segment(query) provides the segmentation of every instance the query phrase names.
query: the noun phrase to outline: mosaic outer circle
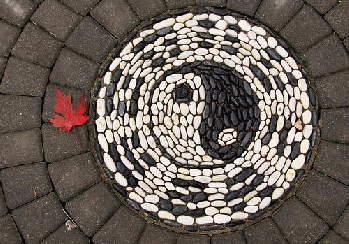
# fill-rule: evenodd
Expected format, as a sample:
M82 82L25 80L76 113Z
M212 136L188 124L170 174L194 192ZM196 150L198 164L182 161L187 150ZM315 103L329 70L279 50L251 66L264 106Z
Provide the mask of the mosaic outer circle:
M141 213L172 227L182 227L190 231L220 229L238 224L248 219L254 219L262 215L294 186L296 177L303 173L310 158L312 149L315 145L317 121L314 93L297 59L281 39L272 34L267 28L250 19L219 9L200 11L184 12L178 15L168 15L149 22L127 38L123 44L118 46L104 68L92 92L91 114L94 122L96 155L106 174L113 182L113 186L130 206Z

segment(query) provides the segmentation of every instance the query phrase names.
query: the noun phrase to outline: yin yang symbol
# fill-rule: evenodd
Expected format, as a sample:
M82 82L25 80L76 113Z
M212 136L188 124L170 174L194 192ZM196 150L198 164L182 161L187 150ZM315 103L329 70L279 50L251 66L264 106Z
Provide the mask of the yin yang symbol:
M168 226L190 230L202 230L221 229L258 218L266 212L289 192L306 169L316 143L317 127L316 101L314 92L297 58L285 43L262 25L243 16L220 9L186 11L161 17L142 26L115 49L92 91L91 116L92 114L96 156L120 197L138 212Z

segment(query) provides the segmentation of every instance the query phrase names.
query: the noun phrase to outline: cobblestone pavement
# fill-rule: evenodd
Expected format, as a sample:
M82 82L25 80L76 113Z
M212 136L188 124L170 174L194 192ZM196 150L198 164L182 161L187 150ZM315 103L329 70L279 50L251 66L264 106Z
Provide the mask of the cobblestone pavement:
M349 243L349 55L349 0L295 0L285 1L261 0L92 0L1 0L0 5L0 219L0 243L181 243L332 243L336 244ZM116 194L103 179L100 168L96 165L89 139L89 131L86 125L77 127L76 132L81 142L79 146L73 132L62 133L49 122L53 112L55 85L75 99L85 92L87 98L103 62L113 47L142 22L168 11L174 11L194 5L222 7L241 13L259 21L280 34L296 51L314 84L318 98L321 137L314 162L309 172L300 179L301 184L283 204L251 225L233 228L229 233L212 232L208 234L180 233L160 226L139 216L117 198Z

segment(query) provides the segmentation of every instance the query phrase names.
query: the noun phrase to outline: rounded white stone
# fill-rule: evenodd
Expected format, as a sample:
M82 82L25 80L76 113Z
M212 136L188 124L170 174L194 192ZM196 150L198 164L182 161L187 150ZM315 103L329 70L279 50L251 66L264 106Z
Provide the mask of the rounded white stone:
M195 221L195 219L193 217L189 216L178 216L177 218L177 222L182 224L185 225L193 225Z

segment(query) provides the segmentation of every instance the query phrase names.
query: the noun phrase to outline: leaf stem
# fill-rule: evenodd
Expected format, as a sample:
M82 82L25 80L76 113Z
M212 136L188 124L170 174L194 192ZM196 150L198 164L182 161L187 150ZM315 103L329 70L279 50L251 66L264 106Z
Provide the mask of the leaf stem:
M79 139L76 131L75 126L73 126L73 130L77 141L79 146L81 146L81 143Z

